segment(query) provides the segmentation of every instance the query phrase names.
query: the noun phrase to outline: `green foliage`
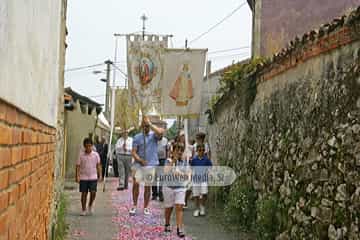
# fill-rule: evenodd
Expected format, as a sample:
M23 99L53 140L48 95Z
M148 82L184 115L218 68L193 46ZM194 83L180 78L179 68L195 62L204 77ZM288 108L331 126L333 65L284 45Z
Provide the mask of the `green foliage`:
M346 222L347 218L346 211L345 209L338 206L335 209L334 217L335 223L337 227L340 227Z
M242 87L241 85L242 80L246 79L255 74L260 66L261 66L266 63L267 60L266 60L262 58L255 58L250 61L250 62L242 64L236 64L232 66L229 70L224 73L223 77L220 81L220 86L219 93L223 94L228 93L231 89Z
M213 124L214 122L214 112L215 106L218 102L221 97L219 94L214 94L216 95L213 95L208 104L209 105L209 109L204 113L208 114L208 120L209 124Z
M54 240L61 240L65 239L66 234L68 229L68 225L66 223L65 218L66 212L66 208L67 202L66 197L64 193L61 193L58 207L57 218L57 222L55 228Z
M111 144L115 145L118 139L118 137L114 134L112 137L112 139Z
M208 104L210 109L213 109L214 108L216 104L219 100L221 96L218 94L216 94L212 96Z
M217 201L218 199L220 203L221 202L225 204L227 201L231 188L230 186L226 186L224 187L218 188L216 189L216 193Z
M224 211L226 219L229 224L234 224L239 226L243 230L248 231L252 229L256 218L256 210L255 206L256 198L256 194L255 190L251 187L240 183L241 182L235 182L231 187L227 199L225 203Z
M226 95L231 91L236 91L237 95L241 97L240 101L244 104L245 110L251 104L256 94L256 80L255 76L260 67L262 67L268 60L261 58L256 58L247 63L243 63L235 64L228 69L223 75L220 81L220 87L217 92L217 94L213 96L211 100L209 101L210 115L214 113L216 110L217 105L221 100Z
M177 126L177 121L174 121L173 125L166 131L166 138L170 140L170 139L174 139L176 136L178 131Z
M277 213L281 212L281 208L279 204L279 199L275 196L269 196L265 198L257 201L256 205L257 213L257 220L256 220L258 239L268 240L274 239L279 232L279 228L281 221L281 215Z

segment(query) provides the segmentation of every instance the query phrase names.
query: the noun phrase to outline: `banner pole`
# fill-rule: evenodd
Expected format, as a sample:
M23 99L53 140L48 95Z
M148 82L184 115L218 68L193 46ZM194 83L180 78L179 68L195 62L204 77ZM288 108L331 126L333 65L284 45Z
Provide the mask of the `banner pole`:
M107 156L110 160L114 161L112 151L113 153L112 146L112 140L114 132L114 125L115 105L115 97L116 91L115 86L116 74L116 70L114 66L113 73L113 86L112 90L111 109L111 124L109 144ZM116 36L115 38L115 50L114 63L118 62L117 61L118 42L118 38ZM106 173L103 180L103 192L105 192L106 188ZM106 161L106 165L105 174L108 166L108 161Z

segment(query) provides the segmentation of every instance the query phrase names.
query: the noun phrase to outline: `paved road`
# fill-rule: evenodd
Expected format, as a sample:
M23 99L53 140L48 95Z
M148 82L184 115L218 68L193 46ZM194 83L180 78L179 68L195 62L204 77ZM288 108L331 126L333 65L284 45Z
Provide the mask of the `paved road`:
M152 212L151 216L144 216L139 208L138 214L133 217L129 216L128 211L131 206L130 190L120 192L116 191L117 183L117 179L111 177L106 184L107 188L105 192L102 192L102 183L99 190L95 204L95 212L93 216L80 216L80 195L78 191L76 183L66 182L65 187L68 198L68 209L66 218L69 225L68 235L66 240L79 240L81 239L92 240L166 240L180 239L175 234L176 228L170 236L163 233L163 209L162 204L157 201L151 201L151 208ZM187 236L186 240L230 240L247 239L247 237L229 233L222 227L206 217L193 218L192 213L191 207L184 211L184 219ZM139 207L142 206L143 200L141 196Z

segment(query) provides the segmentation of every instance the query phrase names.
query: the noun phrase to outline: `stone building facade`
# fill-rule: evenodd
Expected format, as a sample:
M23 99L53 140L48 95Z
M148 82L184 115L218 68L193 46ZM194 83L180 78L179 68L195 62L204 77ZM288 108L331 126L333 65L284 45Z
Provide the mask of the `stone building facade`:
M247 0L253 12L253 45L252 43L253 56L270 56L283 48L289 42L297 36L301 36L308 31L317 27L324 23L330 22L334 18L350 11L360 5L360 0L342 0L340 1L328 0Z

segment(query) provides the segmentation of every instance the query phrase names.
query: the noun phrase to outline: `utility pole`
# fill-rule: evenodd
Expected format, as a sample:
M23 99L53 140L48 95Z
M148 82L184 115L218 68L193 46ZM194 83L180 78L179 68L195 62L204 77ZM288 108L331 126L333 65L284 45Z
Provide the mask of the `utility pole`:
M109 109L110 103L110 78L111 64L113 64L113 62L109 60L105 61L105 63L107 65L106 72L106 91L105 108L105 115L108 120L110 117L110 107Z

